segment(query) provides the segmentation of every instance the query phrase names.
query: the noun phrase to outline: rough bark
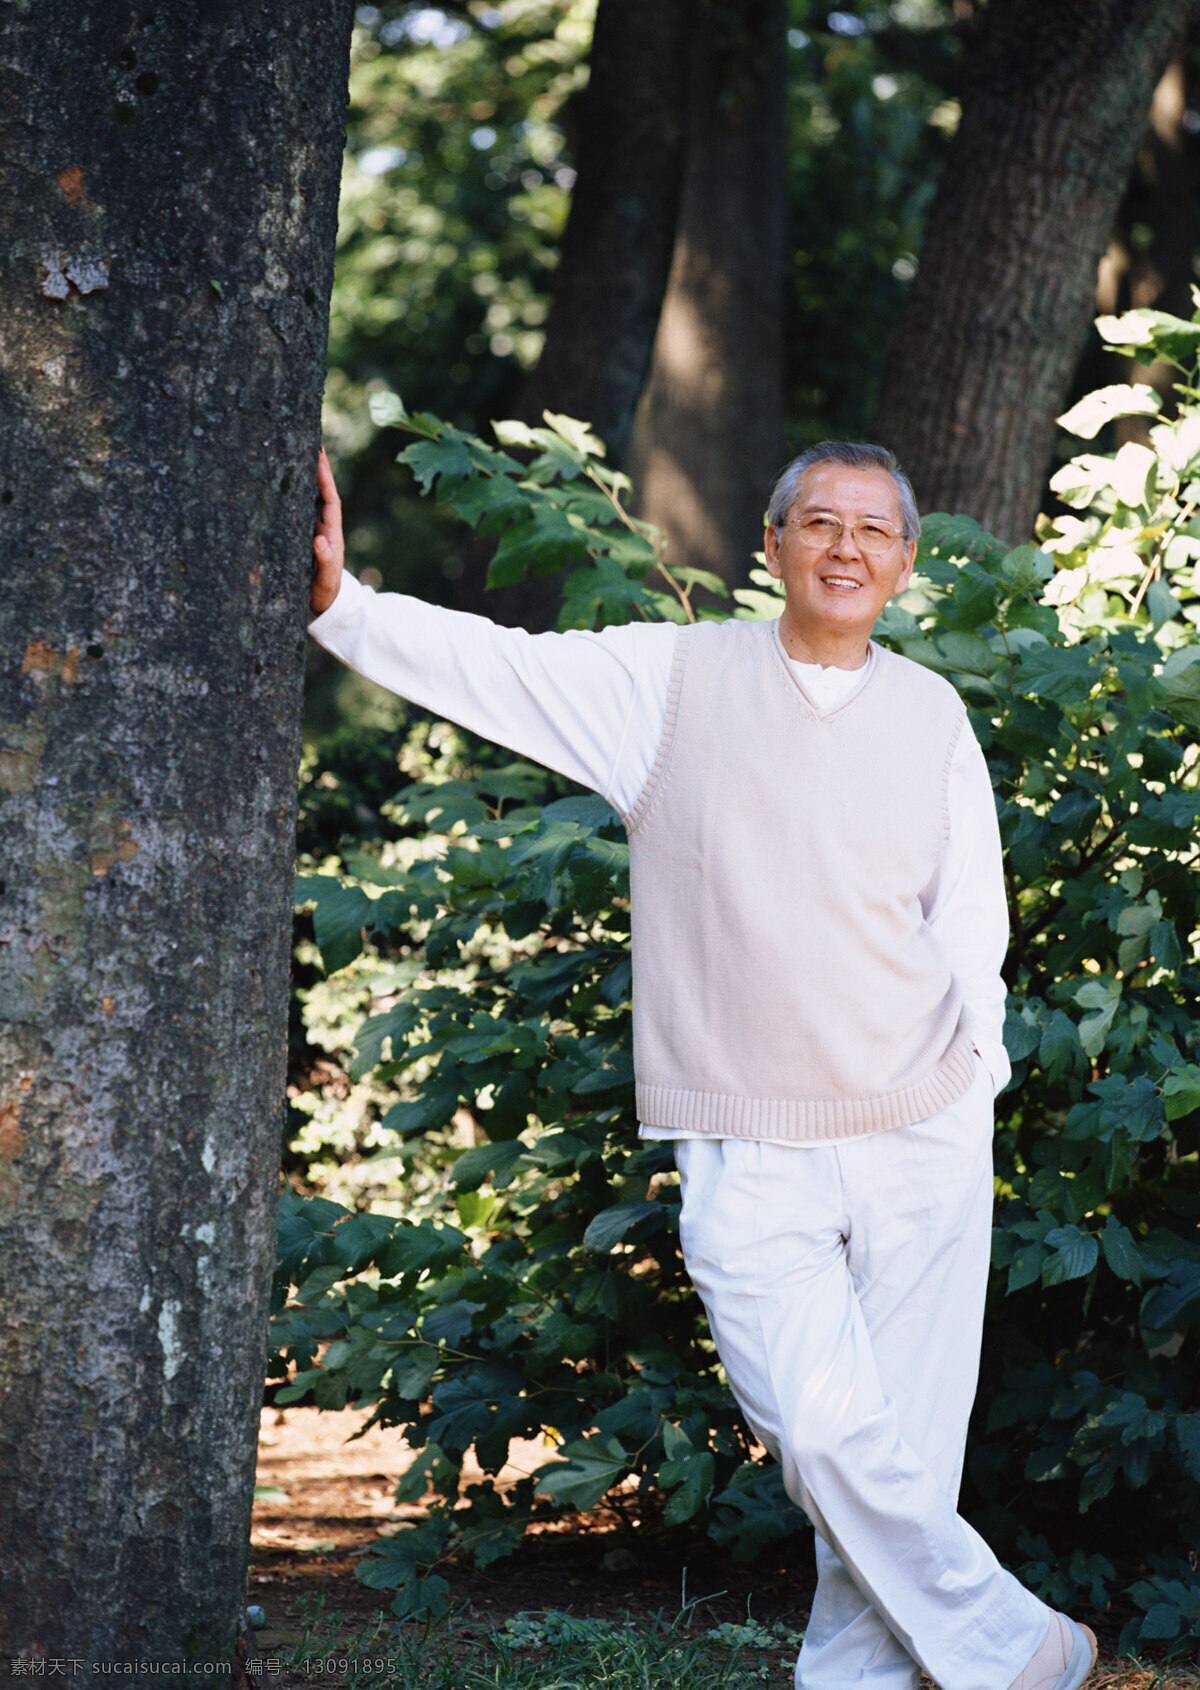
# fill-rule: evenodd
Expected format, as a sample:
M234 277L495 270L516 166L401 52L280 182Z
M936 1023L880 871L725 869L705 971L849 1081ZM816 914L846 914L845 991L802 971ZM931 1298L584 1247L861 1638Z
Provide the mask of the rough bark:
M589 420L617 462L624 456L636 404L646 378L670 266L682 188L687 121L687 85L690 0L599 0L589 58L589 81L580 102L575 159L577 174L542 354L521 395L519 415L536 423L546 408Z
M1147 128L1137 152L1136 165L1097 276L1096 303L1098 312L1116 314L1132 307L1154 307L1188 319L1192 315L1192 240L1195 227L1195 146L1183 124L1188 105L1187 79L1188 59L1186 53L1173 61L1160 80L1152 98ZM1131 358L1115 359L1110 351L1096 343L1075 374L1075 387L1080 393L1122 377L1131 382L1148 382L1162 394L1165 414L1175 414L1174 384L1179 372L1162 360L1146 366ZM1151 418L1120 418L1113 429L1117 442L1149 440ZM1146 249L1132 238L1137 224L1148 226L1152 236Z
M782 450L784 219L784 12L776 0L711 0L694 13L690 138L682 210L650 375L635 421L630 464L642 516L666 528L674 563L709 570L728 580L743 580L762 538L762 515Z
M216 0L172 7L159 0L19 0L4 6L0 56L0 755L0 1343L0 1654L92 1663L230 1659L244 1588L281 1124L294 799L313 482L343 128L350 11L347 0ZM125 1683L162 1681L118 1668Z
M906 464L922 507L966 511L1007 540L1023 540L1031 530L1049 461L1056 415L1061 411L1093 308L1097 263L1104 252L1156 85L1194 11L1194 0L1063 0L1049 7L1036 0L989 0L964 63L962 122L946 160L920 257L920 270L905 305L885 373L874 433Z
M599 0L589 55L589 80L579 104L574 155L577 173L542 353L514 408L514 415L537 426L546 410L587 420L607 446L611 463L623 462L637 402L645 384L671 262L682 190L687 134L690 0ZM474 539L465 547L464 572L453 597L456 606L537 631L553 624L560 591L560 578L533 577L514 587L485 592L486 569L497 542Z

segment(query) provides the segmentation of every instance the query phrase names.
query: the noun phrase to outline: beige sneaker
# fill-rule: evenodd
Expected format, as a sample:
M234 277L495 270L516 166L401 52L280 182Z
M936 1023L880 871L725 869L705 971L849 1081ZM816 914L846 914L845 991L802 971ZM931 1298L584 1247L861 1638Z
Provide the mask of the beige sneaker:
M1095 1664L1097 1653L1096 1638L1090 1629L1073 1621L1061 1613L1054 1613L1043 1642L1023 1671L1011 1685L1009 1690L1078 1690Z

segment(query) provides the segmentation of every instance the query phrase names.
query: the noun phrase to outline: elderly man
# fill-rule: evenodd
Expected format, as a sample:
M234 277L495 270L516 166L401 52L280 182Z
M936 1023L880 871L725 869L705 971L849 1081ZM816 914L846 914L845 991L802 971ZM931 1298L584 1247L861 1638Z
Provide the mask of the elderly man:
M326 460L319 466L324 513L315 542L312 633L353 668L418 703L602 792L625 819L631 852L636 1096L643 1135L673 1138L682 1187L681 1246L733 1390L752 1429L780 1461L787 1490L816 1526L819 1582L796 1672L796 1690L915 1690L921 1667L945 1690L1078 1690L1096 1659L1093 1635L1028 1594L955 1511L967 1422L976 1384L992 1207L992 1097L1008 1077L999 968L1008 938L998 834L988 772L958 696L943 679L869 641L877 616L910 579L919 527L911 488L890 454L875 446L830 444L809 450L784 470L769 504L765 559L786 593L779 622L628 626L591 633L532 636L396 595L374 595L343 573L340 507Z

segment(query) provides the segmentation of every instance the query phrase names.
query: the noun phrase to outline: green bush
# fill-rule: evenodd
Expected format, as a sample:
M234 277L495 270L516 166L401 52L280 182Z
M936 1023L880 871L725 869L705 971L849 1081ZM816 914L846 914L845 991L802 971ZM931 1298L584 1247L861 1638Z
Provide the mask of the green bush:
M1137 311L1100 325L1114 347L1175 360L1181 372L1179 419L1149 423L1147 441L1078 457L1054 478L1069 513L1043 525L1039 544L1006 549L966 517L927 517L913 586L885 612L877 637L950 678L963 695L993 774L1013 928L1005 1036L1015 1073L997 1108L998 1212L984 1372L964 1505L1007 1559L1053 1601L1103 1600L1120 1564L1141 1613L1123 1639L1182 1649L1200 1629L1194 1561L1200 1548L1200 1407L1195 1392L1200 1318L1200 1087L1195 730L1200 724L1200 397L1194 385L1200 325ZM389 808L402 836L319 861L298 885L325 964L369 1010L344 1061L422 1177L420 1202L405 1214L356 1213L323 1199L284 1198L274 1326L276 1400L363 1405L423 1453L401 1486L402 1501L435 1492L428 1521L382 1538L359 1572L406 1613L445 1602L435 1563L457 1549L484 1563L510 1551L538 1512L610 1502L668 1527L691 1522L744 1557L800 1525L771 1464L755 1459L680 1267L670 1146L637 1140L630 1054L627 856L619 819L594 795L557 795L548 775L511 764L406 786ZM623 513L624 488L581 425L550 417L544 431L501 425L500 442L539 454L528 465L426 417L404 456L427 489L499 541L494 578L577 564L567 580L561 627L657 615L687 618L694 581L670 576L657 538ZM513 1438L543 1434L554 1449L538 1473L501 1496L490 1479L459 1496L464 1452L494 1476ZM1150 389L1118 387L1083 400L1063 421L1080 438L1159 407ZM762 572L733 614L777 614L774 583Z

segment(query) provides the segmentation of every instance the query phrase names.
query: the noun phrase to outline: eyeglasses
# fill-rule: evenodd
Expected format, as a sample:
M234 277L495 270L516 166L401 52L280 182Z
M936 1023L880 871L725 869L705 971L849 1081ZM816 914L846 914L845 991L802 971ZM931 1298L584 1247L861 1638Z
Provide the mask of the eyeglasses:
M812 514L800 519L791 519L775 526L796 528L801 546L818 552L833 546L841 541L846 525L834 515ZM880 557L885 555L902 535L900 531L877 519L863 519L850 526L851 538L859 551L866 557Z

